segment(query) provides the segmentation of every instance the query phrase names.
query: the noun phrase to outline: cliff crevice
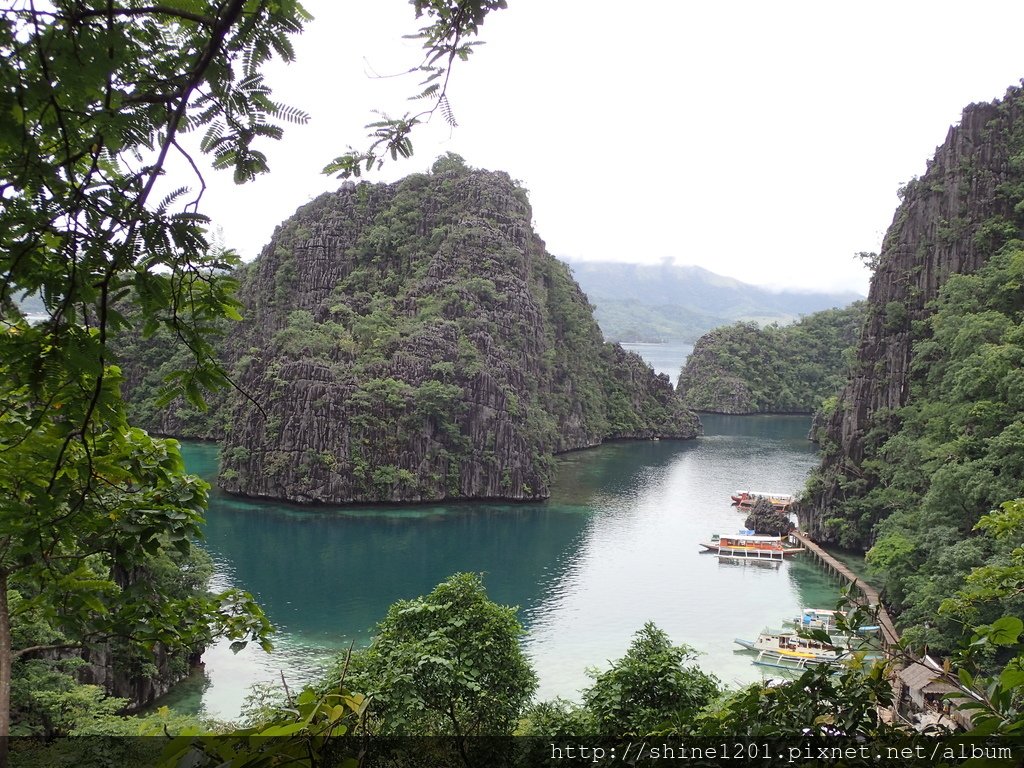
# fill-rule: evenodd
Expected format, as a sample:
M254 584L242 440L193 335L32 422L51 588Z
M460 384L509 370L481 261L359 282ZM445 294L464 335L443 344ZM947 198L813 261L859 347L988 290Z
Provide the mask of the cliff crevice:
M976 272L1004 241L1021 236L1020 215L1014 208L1024 176L1024 97L1020 88L1011 88L1002 101L968 106L927 165L924 175L908 184L884 241L869 292L867 318L858 344L853 371L822 433L823 463L810 487L809 499L802 507L800 524L817 539L864 547L870 544L873 526L885 513L881 509L869 515L843 510L845 501L864 495L874 481L864 462L899 427L899 410L907 404L910 393L913 345L929 333L925 320L932 312L930 305L951 275Z
M700 432L699 420L677 398L666 376L657 376L639 357L604 342L590 305L566 266L552 257L531 227L532 214L524 192L506 174L471 170L463 166L410 177L394 184L360 184L318 197L278 227L261 256L239 273L245 319L223 340L224 358L241 388L253 398L229 397L222 407L220 485L231 493L304 502L416 502L466 498L530 500L549 496L554 454L597 445L608 439L692 438ZM177 423L175 417L159 416L161 425Z

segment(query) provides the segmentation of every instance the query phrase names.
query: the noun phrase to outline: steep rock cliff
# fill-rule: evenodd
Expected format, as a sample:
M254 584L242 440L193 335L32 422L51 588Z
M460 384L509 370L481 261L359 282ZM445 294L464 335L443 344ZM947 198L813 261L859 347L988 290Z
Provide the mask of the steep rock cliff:
M737 323L719 328L703 335L697 342L680 375L679 392L685 404L696 410L732 414L767 413L812 413L820 407L824 399L835 394L845 381L854 345L864 319L864 302L856 302L848 307L812 313L792 325L759 327L756 323Z
M246 320L226 338L227 361L257 405L239 396L231 400L222 444L220 484L233 493L308 502L388 502L470 498L540 499L548 495L553 454L621 438L693 438L700 424L676 397L666 376L657 377L641 359L603 341L589 304L565 266L549 255L532 228L526 193L505 174L473 171L451 161L392 185L349 185L311 201L279 227L259 258L243 272L240 296L247 305Z
M1021 236L1021 203L1024 193L1024 90L1012 87L1001 102L971 105L964 110L960 124L951 128L922 177L913 181L902 191L902 202L885 237L868 297L868 316L858 345L855 366L823 433L823 464L809 485L809 498L801 508L800 525L821 540L865 547L873 540L873 526L887 515L887 509L856 504L877 482L869 462L887 439L899 429L900 409L909 402L914 344L931 333L923 321L931 315L930 304L951 275L975 273L1006 241Z
M77 678L80 683L102 687L108 695L127 700L126 710L133 711L146 708L159 698L165 695L201 665L201 658L204 648L199 648L188 654L173 655L168 653L164 645L156 643L151 655L144 660L145 672L130 668L109 645L91 647L79 654L84 663L77 671ZM56 653L51 656L56 659L62 656ZM65 659L72 656L64 654Z

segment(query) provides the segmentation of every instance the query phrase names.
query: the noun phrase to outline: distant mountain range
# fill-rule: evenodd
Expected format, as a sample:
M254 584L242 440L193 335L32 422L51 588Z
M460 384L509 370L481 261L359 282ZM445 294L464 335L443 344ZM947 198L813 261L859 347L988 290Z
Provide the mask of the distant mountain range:
M46 308L41 298L36 295L25 294L16 299L16 304L20 307L21 311L27 315L36 316L41 316L46 314Z
M595 307L595 315L607 339L614 341L694 341L711 329L740 320L783 324L791 322L801 316L826 309L844 307L864 297L854 292L817 292L790 290L777 291L749 284L694 266L682 266L669 263L651 265L616 262L566 261L576 280Z

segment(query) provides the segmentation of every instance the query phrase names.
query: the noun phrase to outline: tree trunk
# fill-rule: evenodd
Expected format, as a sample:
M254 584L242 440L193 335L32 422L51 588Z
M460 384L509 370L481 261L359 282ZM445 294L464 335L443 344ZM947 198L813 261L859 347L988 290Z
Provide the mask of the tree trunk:
M10 712L11 678L13 656L9 609L7 597L8 581L8 573L0 573L0 768L7 768L10 730Z

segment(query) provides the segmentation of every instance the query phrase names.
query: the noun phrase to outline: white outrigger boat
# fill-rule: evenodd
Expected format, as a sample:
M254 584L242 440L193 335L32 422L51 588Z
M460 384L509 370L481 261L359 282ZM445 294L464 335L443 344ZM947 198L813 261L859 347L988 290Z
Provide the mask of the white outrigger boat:
M722 557L781 561L785 557L804 551L803 547L787 546L785 537L759 535L742 533L731 535L713 535L710 542L701 542L700 546Z
M792 631L775 632L766 630L754 641L735 638L736 643L747 649L757 651L758 655L753 663L777 668L798 670L822 664L836 664L851 653L848 648L842 648L817 640L801 637Z
M836 635L839 631L837 626L836 617L844 615L839 611L827 609L803 608L800 616L794 618L793 623L797 629L810 630L823 630L831 635ZM876 625L865 625L857 628L857 635L868 635L879 632L880 627Z
M755 641L735 639L736 643L744 648L759 652L754 664L784 669L800 670L820 664L836 665L844 660L852 658L855 651L873 657L876 650L868 645L866 636L878 631L878 626L860 626L855 634L837 634L836 617L840 612L834 610L805 608L795 622L797 630L763 630ZM830 641L800 636L799 630L821 630L828 634Z

